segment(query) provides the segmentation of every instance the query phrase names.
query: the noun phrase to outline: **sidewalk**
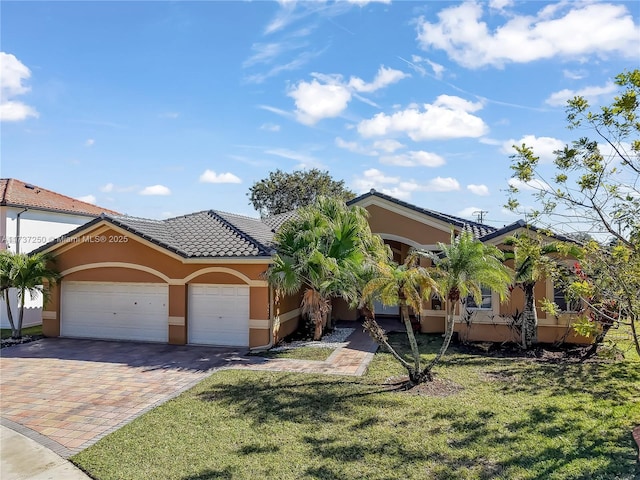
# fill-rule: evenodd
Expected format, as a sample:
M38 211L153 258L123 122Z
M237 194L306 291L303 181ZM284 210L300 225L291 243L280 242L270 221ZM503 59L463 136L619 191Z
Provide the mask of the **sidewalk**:
M71 480L86 480L91 478L69 462L42 445L0 424L0 479L5 480L56 480L60 479Z

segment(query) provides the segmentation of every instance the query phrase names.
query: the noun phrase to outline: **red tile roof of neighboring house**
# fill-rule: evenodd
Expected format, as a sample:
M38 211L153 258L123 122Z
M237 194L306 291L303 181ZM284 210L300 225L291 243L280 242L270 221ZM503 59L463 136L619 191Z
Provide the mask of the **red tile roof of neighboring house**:
M25 207L44 210L90 216L98 216L103 213L120 215L118 212L85 202L30 184L12 178L6 179L0 179L0 206L4 206Z

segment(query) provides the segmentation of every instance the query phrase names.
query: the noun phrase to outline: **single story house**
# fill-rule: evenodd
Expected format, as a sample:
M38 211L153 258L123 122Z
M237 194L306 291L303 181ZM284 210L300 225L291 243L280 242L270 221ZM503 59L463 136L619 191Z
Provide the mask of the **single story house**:
M271 245L274 232L288 216L284 215L262 220L210 210L164 220L153 220L125 216L103 215L41 248L55 256L56 268L61 273L61 281L52 288L52 297L43 314L43 333L48 336L60 336L162 342L173 344L223 345L249 347L265 347L296 330L300 313L298 298L275 299L262 275L269 265L274 252Z
M0 182L0 250L7 250L18 253L28 253L104 213L111 214L119 214L114 211L57 193L47 189L12 178L2 178ZM23 326L40 325L42 316L42 298L32 299L28 294L25 303L25 316L23 322ZM4 305L0 309L0 325L3 329L9 327L6 309ZM17 311L16 289L10 289L10 300L15 319Z
M369 212L369 222L372 232L380 235L393 251L395 261L402 263L411 248L438 251L437 242L449 243L452 228L456 235L464 230L469 231L480 241L505 249L504 241L507 237L535 229L521 220L500 229L491 226L427 209L421 208L377 191L373 190L350 201L348 205L359 205ZM460 338L470 341L518 341L518 334L511 324L510 316L524 308L524 294L518 289L514 289L508 302L501 304L497 293L489 291L483 292L483 302L478 306L468 301L463 313L459 307L455 330ZM551 343L562 340L569 343L591 343L590 339L577 335L570 326L576 315L564 299L564 291L555 288L550 279L536 283L535 292L538 320L538 338L540 342ZM439 299L434 298L429 302L425 302L420 313L420 327L422 332L434 333L445 332L445 314ZM558 317L548 315L539 308L539 301L545 298L554 299L564 312ZM357 313L348 309L341 301L334 303L336 314L343 318L356 319ZM376 305L376 314L399 314L398 307L387 307ZM561 240L569 240L563 237L555 237Z
M299 296L278 298L262 276L272 260L274 233L292 213L260 219L210 210L164 220L155 220L113 215L103 215L40 248L54 255L61 280L52 290L52 299L43 313L44 335L163 342L178 344L227 345L255 348L267 347L297 329L300 318ZM500 229L418 207L373 190L348 202L368 210L371 230L382 237L392 250L396 261L402 262L411 248L436 250L438 242L449 243L451 231L469 230L480 240L500 246L506 237L526 228L523 222ZM472 312L470 324L466 315L459 316L455 331L467 340L500 341L515 339L507 316L525 303L516 290L508 303L500 305L496 295L488 290L481 305L465 309ZM573 334L566 317L550 318L539 310L539 339L546 342L563 338L570 342L587 341ZM421 331L426 332L444 332L444 314L438 299L434 297L419 313ZM357 320L359 314L337 299L332 310L335 319ZM536 299L553 294L553 287L548 280L536 286ZM398 315L398 308L378 305L375 310L378 315Z

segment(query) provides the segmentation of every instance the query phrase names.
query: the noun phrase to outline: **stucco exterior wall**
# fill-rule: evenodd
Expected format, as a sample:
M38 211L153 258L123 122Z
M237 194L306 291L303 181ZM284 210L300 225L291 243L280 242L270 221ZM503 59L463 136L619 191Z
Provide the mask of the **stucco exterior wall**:
M170 344L186 344L188 337L188 285L193 284L217 284L248 285L250 289L249 303L250 317L249 343L251 348L269 343L270 311L269 289L262 275L268 266L268 262L258 259L241 259L222 262L218 259L194 261L178 257L125 231L99 223L90 231L85 232L76 239L59 245L54 251L56 268L62 275L61 283L52 289L52 301L42 315L44 335L57 337L60 333L60 296L61 286L66 281L137 282L169 284L169 305L168 336ZM295 319L289 325L297 326Z

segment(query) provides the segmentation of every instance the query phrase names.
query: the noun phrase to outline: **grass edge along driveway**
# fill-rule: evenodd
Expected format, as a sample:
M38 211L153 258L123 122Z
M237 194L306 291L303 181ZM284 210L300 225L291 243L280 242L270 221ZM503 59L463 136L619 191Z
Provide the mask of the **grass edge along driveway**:
M403 373L387 353L378 353L364 378L352 378L315 375L230 370L218 372L175 399L150 412L71 458L75 463L97 479L246 479L263 478L286 479L489 479L596 479L633 478L639 472L630 428L640 423L640 363L633 360L608 363L548 363L523 359L494 358L458 353L454 347L437 373L440 381L459 384L463 389L442 390L449 396L425 395L394 391L384 381ZM441 336L419 335L420 346L426 357L435 353ZM402 336L395 336L391 340L406 350Z

